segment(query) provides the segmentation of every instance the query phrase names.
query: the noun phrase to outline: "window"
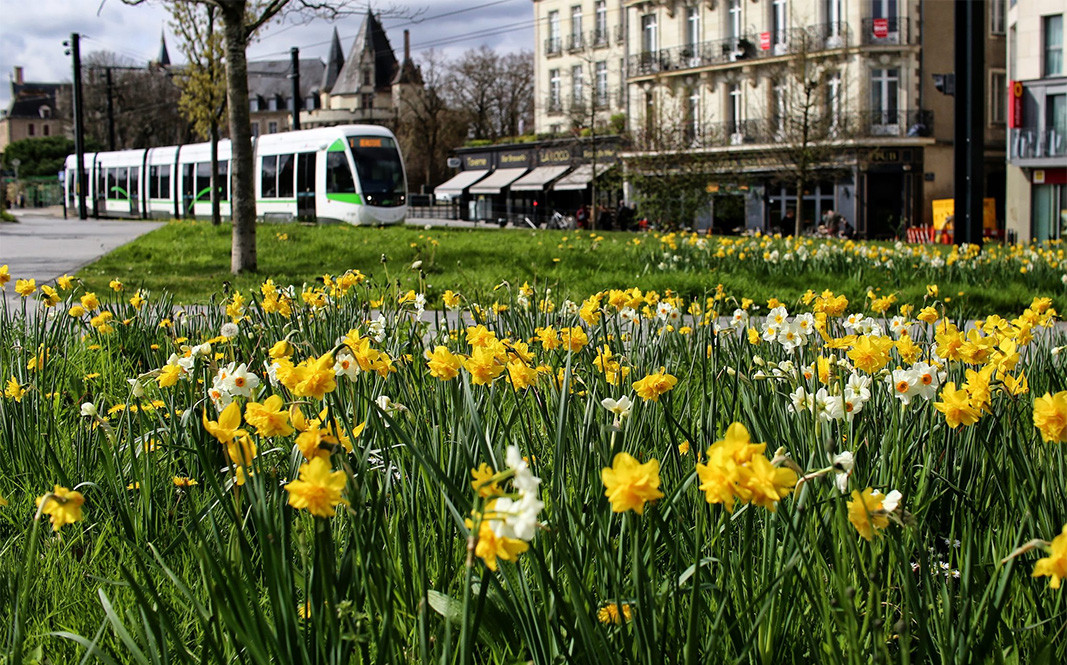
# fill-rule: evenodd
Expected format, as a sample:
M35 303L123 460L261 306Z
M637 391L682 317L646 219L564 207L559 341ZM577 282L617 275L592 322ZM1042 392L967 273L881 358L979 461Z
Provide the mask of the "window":
M595 71L596 101L597 105L602 107L608 105L608 82L607 65L606 61L601 61L595 63Z
M327 153L326 166L326 193L355 193L355 184L345 151L331 151Z
M687 122L687 138L690 143L696 143L701 135L700 95L699 88L694 88L690 90L687 102L686 116Z
M268 134L277 133L278 129L278 125L276 121L269 121L268 124Z
M34 123L29 123L28 126L28 136L35 136L35 127Z
M278 155L278 177L277 196L280 198L290 198L294 196L295 192L294 176L295 172L295 159L293 154Z
M772 0L772 32L773 44L777 47L783 46L788 42L787 23L787 0Z
M655 14L646 14L641 17L642 39L642 51L645 53L651 53L658 50L657 18Z
M787 114L786 103L786 85L782 80L777 80L772 83L772 125L778 139L785 135L785 126Z
M47 137L48 136L50 135L50 125L46 124L44 124L42 130L43 128L43 136Z
M584 77L582 65L574 65L571 73L572 81L572 102L574 106L578 106L583 103L584 87Z
M195 200L199 202L210 202L210 185L211 173L210 162L202 162L195 165Z
M371 77L371 70L366 68L363 72L363 86L372 86Z
M698 5L697 7L688 7L686 10L686 44L690 46L695 46L701 41L700 20L700 9Z
M896 18L898 7L898 0L871 0L872 4L872 18Z
M559 11L554 10L548 13L548 38L546 44L546 52L549 54L559 54L561 47L560 42L561 36Z
M741 130L741 118L742 114L741 97L741 88L740 84L730 84L728 91L728 106L727 110L728 122L728 130L731 135L739 134Z
M1063 14L1058 15L1046 16L1042 18L1043 26L1044 58L1044 77L1057 76L1064 74L1063 59Z
M574 49L578 49L582 48L582 9L580 5L576 5L571 7L571 31L569 48Z
M843 21L842 0L826 0L826 6L825 11L827 24L824 32L827 42L827 46L831 48L839 47L843 45L841 38L844 30Z
M989 0L990 17L989 24L991 34L998 35L1005 35L1006 10L1004 0Z
M608 43L608 32L607 13L606 0L598 0L595 4L595 36L594 40L596 45L603 45Z
M839 130L841 121L841 89L842 81L840 72L834 72L828 77L827 84L827 111L830 121L829 131L832 136L836 136Z
M1002 125L1005 123L1007 98L1008 90L1006 82L1006 73L1002 70L990 70L989 97L989 116L988 120L990 125Z
M727 25L728 31L727 38L733 40L739 39L742 35L741 27L742 23L741 12L741 0L729 0L728 10L729 18Z
M361 110L370 110L374 108L374 93L361 93Z
M898 122L898 101L899 69L878 69L872 70L871 81L871 109L872 113L871 122L873 126L896 126Z
M1048 94L1046 97L1046 114L1045 118L1046 126L1046 130L1050 130L1058 136L1061 142L1066 134L1067 136L1067 94ZM1049 154L1064 154L1061 147L1058 152L1052 152Z
M260 134L260 127L259 122L251 122L251 135L254 137L258 137Z
M559 69L552 69L549 73L549 111L559 111L561 108L561 77Z
M278 157L275 155L262 156L261 162L260 179L260 189L262 198L277 198L277 161Z

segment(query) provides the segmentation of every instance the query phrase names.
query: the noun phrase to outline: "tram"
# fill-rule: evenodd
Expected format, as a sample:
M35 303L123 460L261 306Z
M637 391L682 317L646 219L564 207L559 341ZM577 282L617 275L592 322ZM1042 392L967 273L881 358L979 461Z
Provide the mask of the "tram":
M355 225L390 225L403 223L407 212L406 175L397 140L387 128L373 125L346 125L271 134L253 139L254 186L257 218L266 221L340 222ZM211 213L211 174L210 143L84 154L83 168L88 215L95 217L210 219ZM231 141L223 140L218 143L218 188L222 217L230 216ZM68 207L77 208L76 156L66 157L64 187Z

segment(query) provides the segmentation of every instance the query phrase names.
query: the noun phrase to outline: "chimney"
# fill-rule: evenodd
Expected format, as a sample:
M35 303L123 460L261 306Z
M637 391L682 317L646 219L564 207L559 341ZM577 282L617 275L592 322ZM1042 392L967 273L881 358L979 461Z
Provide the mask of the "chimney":
M405 62L410 61L410 37L409 30L405 29L404 32L404 58Z
M23 85L23 67L19 66L14 66L14 81L16 85Z

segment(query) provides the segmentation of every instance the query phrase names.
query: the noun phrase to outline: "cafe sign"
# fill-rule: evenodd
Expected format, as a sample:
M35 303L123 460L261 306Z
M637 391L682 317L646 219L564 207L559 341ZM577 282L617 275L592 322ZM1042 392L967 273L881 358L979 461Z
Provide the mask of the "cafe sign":
M489 153L475 153L477 154L463 155L463 164L464 170L486 170L491 168L491 159Z

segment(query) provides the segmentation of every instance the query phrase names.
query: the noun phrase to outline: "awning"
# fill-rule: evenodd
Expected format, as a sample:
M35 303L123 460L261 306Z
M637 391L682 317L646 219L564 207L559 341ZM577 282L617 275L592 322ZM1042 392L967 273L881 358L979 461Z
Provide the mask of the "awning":
M504 187L506 187L527 172L527 168L514 168L512 169L498 169L476 185L471 187L469 191L473 194L499 194Z
M593 179L593 164L582 164L573 171L562 178L553 185L552 189L556 191L579 190L584 189ZM598 164L596 168L596 174L598 177L614 166L611 164Z
M435 188L434 192L437 199L448 199L461 196L464 190L474 183L480 180L488 174L489 170L469 170L460 172L450 179Z
M511 186L511 191L543 191L546 185L557 178L570 168L568 165L557 165L553 166L539 166L515 182Z

